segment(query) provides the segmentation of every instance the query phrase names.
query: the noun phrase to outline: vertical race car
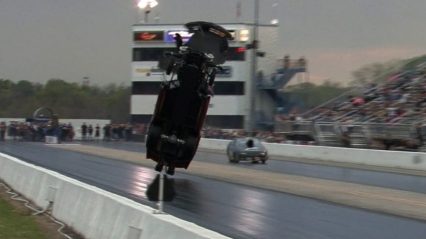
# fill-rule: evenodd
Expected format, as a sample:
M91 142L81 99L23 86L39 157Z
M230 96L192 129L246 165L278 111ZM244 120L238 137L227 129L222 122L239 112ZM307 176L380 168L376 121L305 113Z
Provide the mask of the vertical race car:
M201 130L205 119L209 104L210 98L213 94L213 86L216 73L225 61L228 48L228 40L232 39L231 34L220 26L213 23L197 21L185 24L186 28L193 34L186 44L177 43L177 52L166 53L164 58L159 65L165 71L167 75L171 75L170 80L163 82L157 100L153 116L148 131L146 142L146 157L157 162L155 169L161 172L165 166L167 174L173 175L176 168L187 168L195 154L199 143Z

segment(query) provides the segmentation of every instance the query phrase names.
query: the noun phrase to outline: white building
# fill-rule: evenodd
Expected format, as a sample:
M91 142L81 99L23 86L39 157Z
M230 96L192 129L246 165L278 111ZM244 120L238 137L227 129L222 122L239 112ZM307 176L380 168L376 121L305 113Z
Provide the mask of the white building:
M245 48L252 40L253 24L225 24L219 24L229 31L234 35L234 40L229 42L230 47L227 61L223 65L224 71L216 76L214 89L215 95L212 99L207 115L205 125L224 128L246 128L250 121L250 107L251 87L257 87L252 82L251 69L252 51ZM174 50L175 46L173 36L177 31L184 39L188 39L190 35L182 24L139 24L133 26L132 65L132 75L131 118L132 123L149 123L154 110L155 104L160 87L160 82L164 80L166 76L158 67L158 61L164 52ZM283 53L276 51L278 43L278 29L276 25L262 25L258 27L260 43L259 50L267 53L264 57L258 58L258 69L262 69L264 73L272 73L277 67L276 63L278 58L282 58ZM262 91L256 91L256 111L274 112L274 101Z

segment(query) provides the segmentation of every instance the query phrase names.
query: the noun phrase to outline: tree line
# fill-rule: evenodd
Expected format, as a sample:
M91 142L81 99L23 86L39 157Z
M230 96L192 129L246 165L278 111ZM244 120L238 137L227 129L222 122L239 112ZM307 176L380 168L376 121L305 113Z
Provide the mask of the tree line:
M419 56L407 59L399 60L393 60L381 63L374 63L366 65L352 72L353 79L350 83L351 86L362 86L369 83L379 83L383 82L392 74L399 72L409 71L413 70L420 64L425 64L426 60L426 55L421 55L423 56Z
M125 123L129 121L130 109L130 100L131 90L129 86L111 84L101 87L100 86L66 82L60 79L51 79L44 84L30 82L23 80L15 82L9 79L0 79L0 118L27 118L32 117L33 112L40 107L47 107L51 109L61 118L85 118L110 119L114 122L121 123Z
M50 108L61 118L86 118L109 119L113 122L124 123L129 121L130 113L130 105L131 87L127 86L111 84L105 86L101 86L66 82L60 79L51 79L44 84L30 82L23 80L15 82L8 79L0 79L0 118L24 118L31 117L34 111L40 107L46 107ZM379 83L383 81L392 73L398 71L408 70L419 64L426 61L426 55L404 60L396 60L383 63L375 63L364 66L356 70L352 73L353 79L348 86L344 86L338 83L327 81L320 85L309 83L302 83L286 87L284 91L296 97L297 101L303 101L303 106L304 110L313 108L328 100L373 82Z
M110 119L114 122L119 123L124 123L129 122L130 112L130 105L131 87L127 86L110 84L102 87L99 86L67 82L60 79L52 79L43 84L30 82L23 80L16 82L6 79L0 79L0 118L27 118L32 117L33 112L40 107L46 107L52 109L59 118L72 118L76 119L80 118L85 119L91 118L104 119ZM341 86L337 83L326 82L320 85L316 85L311 83L303 83L288 87L286 91L291 92L304 102L305 109L315 107L319 102L323 102L340 94L349 88Z

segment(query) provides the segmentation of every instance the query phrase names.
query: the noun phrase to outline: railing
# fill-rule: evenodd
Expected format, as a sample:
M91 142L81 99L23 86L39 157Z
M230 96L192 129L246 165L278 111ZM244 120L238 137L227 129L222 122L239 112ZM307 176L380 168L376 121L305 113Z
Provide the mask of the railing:
M306 69L307 65L306 61L302 58L298 59L291 59L287 60L283 59L278 59L276 62L277 65L276 66L277 69L284 68L284 69L286 68L290 69L291 68L297 68Z
M348 137L352 144L353 147L369 148L369 143L373 140L385 140L416 141L421 146L426 136L426 124L425 124L416 129L416 125L410 124L397 124L375 123L355 123L335 122L291 121L284 122L276 122L275 131L282 133L285 135L304 134L312 136L318 145L332 145L336 146L340 145L344 145L342 140Z
M257 76L257 80L256 84L259 89L275 89L275 90L283 88L292 78L296 74L302 72L306 72L306 66L307 68L306 62L303 58L296 60L290 59L286 60L282 59L278 59L276 62L276 70L274 73L264 76L262 72Z
M348 96L351 95L356 94L361 91L361 88L354 88L352 89L347 91L322 103L314 108L311 109L301 114L304 118L309 118L315 116L315 115L320 116L317 111L320 109L325 108L330 108L330 105L332 105L345 102L348 101Z
M341 134L340 128L333 122L322 122L320 123L316 123L314 124L316 140L317 140L318 144L322 145L331 146L336 146L341 145L340 139L339 138Z
M386 124L374 123L364 124L364 129L367 134L369 138L377 138L398 139L409 139L413 138L413 125L403 124Z
M289 132L296 133L304 133L308 134L313 132L313 122L309 121L298 121L292 122L288 121L290 122L283 122L283 123L276 126L275 130L276 132L285 133L291 133Z

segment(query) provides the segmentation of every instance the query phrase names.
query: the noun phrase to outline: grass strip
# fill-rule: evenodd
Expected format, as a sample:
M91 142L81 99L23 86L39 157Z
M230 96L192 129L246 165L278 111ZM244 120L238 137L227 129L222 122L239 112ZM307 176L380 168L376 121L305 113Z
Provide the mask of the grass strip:
M34 218L29 211L20 210L15 208L9 203L7 201L0 197L0 238L3 239L46 239L46 237L36 222Z

